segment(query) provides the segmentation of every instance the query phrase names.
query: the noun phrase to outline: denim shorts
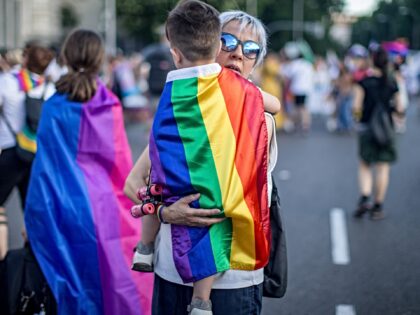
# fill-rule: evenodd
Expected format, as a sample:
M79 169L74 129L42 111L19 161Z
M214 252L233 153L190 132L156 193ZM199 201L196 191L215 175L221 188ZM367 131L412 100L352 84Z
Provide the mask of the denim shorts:
M262 284L249 287L236 289L213 289L210 296L213 306L213 315L219 315L231 314L240 315L260 315L262 307L262 295L263 289ZM191 302L193 287L173 283L165 280L155 274L152 307L152 315L187 315L187 307Z

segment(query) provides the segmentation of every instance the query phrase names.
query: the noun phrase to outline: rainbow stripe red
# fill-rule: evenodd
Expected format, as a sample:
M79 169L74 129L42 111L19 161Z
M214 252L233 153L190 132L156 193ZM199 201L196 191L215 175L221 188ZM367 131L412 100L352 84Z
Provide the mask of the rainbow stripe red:
M268 260L270 234L267 189L267 135L261 93L254 85L230 70L220 68L217 64L177 70L170 73L156 114L150 139L150 157L152 164L152 182L161 184L165 187L164 192L167 203L175 201L179 197L198 192L202 195L193 206L204 208L218 208L227 219L209 228L195 228L180 226L171 226L174 262L180 275L185 282L196 281L210 275L230 269L253 270L265 266Z

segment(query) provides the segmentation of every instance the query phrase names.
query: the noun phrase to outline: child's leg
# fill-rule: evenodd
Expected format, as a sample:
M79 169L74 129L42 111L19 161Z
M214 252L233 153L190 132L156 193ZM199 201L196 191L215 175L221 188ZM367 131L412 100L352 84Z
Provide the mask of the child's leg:
M193 292L193 299L198 298L204 301L206 301L210 300L210 295L211 291L214 281L215 276L209 276L194 283L193 286L194 287Z
M137 271L144 272L153 272L153 259L154 245L154 241L159 230L160 224L156 216L154 215L147 215L142 218L142 232L141 239L137 245L134 253L132 265L132 269Z
M141 243L144 245L153 245L154 241L159 230L160 224L160 223L156 215L147 215L142 217L142 228Z
M192 300L188 308L188 314L193 315L212 315L212 304L210 300L210 295L215 276L211 276L193 283L193 295Z

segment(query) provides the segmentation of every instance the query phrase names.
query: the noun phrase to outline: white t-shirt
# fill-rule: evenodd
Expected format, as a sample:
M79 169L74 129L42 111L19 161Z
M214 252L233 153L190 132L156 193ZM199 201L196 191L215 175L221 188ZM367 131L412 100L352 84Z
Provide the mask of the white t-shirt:
M2 104L5 117L13 129L15 133L18 133L23 127L25 123L25 104L24 106L25 93L20 89L18 80L14 74L14 71L0 75L0 104ZM6 124L4 117L0 115L0 148L3 150L15 146L16 142L15 138ZM54 83L49 83L45 90L45 84L42 84L33 89L28 92L28 95L35 98L41 98L45 91L44 100L48 99L55 91ZM36 77L36 74L30 74Z
M154 271L158 276L170 282L180 284L184 284L176 269L173 258L172 252L171 229L171 224L161 224L160 229L155 242ZM262 283L264 279L263 268L253 271L230 270L217 274L213 286L216 289L235 289L248 287ZM272 184L271 174L277 162L277 146L275 130L275 123L272 115L266 113L266 117L269 117L273 126L273 132L269 150L270 152L270 159L268 173L268 193L269 199L271 198ZM192 286L192 282L186 285Z
M23 128L25 118L24 99L25 95L24 92L20 90L18 81L12 72L0 74L0 104L3 108L3 113L16 134ZM4 117L0 114L0 149L6 149L15 146L16 144L15 138L6 124Z
M302 58L294 60L289 63L284 65L282 69L282 73L290 82L290 91L295 95L308 95L312 91L313 87L313 75L314 71L311 63Z

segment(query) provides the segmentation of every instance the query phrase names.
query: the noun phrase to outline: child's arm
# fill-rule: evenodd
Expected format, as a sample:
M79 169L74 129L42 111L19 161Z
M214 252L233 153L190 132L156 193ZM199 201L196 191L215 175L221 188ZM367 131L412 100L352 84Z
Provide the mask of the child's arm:
M124 188L124 192L126 196L134 202L139 203L136 192L141 187L146 186L148 178L151 165L149 157L149 146L147 146L142 153L136 162L134 166L130 172L125 182Z
M261 90L262 96L263 97L264 109L265 111L270 113L273 114L279 113L281 109L281 104L278 98L268 93Z

